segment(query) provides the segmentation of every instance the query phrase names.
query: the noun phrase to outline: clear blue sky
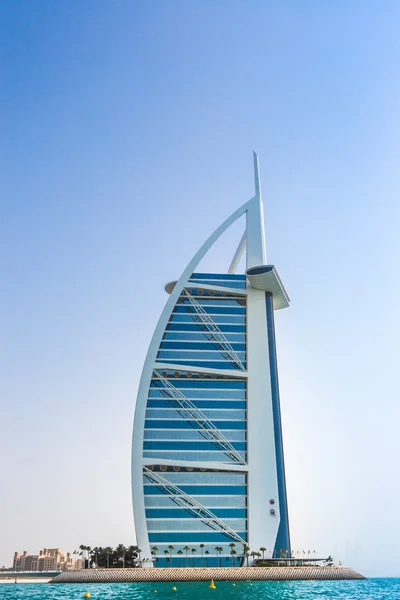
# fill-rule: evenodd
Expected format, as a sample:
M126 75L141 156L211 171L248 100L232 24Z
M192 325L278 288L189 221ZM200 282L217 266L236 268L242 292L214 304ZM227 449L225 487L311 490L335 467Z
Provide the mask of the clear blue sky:
M398 461L400 449L398 372L399 305L400 77L399 3L395 1L354 0L350 2L235 0L93 0L35 1L5 2L1 4L0 104L0 261L1 267L0 360L0 564L10 564L12 552L59 546L71 551L80 544L111 545L134 542L130 492L130 441L136 389L150 337L166 298L162 285L177 276L211 231L253 193L252 149L260 154L269 260L276 264L292 299L291 309L276 315L290 515L294 548L329 553L368 574L400 574L397 552L400 535ZM216 271L226 270L233 247L221 247L213 264Z

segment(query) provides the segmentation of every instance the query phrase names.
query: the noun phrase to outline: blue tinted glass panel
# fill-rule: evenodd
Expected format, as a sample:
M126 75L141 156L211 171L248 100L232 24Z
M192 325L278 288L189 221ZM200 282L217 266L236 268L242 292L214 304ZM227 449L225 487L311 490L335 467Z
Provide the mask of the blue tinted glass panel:
M231 541L230 537L221 533L213 532L208 533L204 532L198 533L194 532L189 534L186 532L177 533L173 532L168 532L164 533L160 532L158 533L149 533L149 541L152 545L158 542L163 543L163 542L168 543L180 542L186 544L190 544L198 542L208 543L215 542L225 543ZM245 541L247 540L247 532L238 532L239 536Z
M148 450L144 450L142 455L146 458L153 459L166 459L178 461L179 460L192 461L194 460L206 462L221 461L227 464L235 464L233 460L228 455L228 454L221 450L209 451L182 451L172 450L166 451ZM239 452L240 456L246 461L246 454L243 452Z
M193 429L183 430L175 431L177 430L166 430L146 429L144 432L144 440L179 440L196 440L202 439L201 432ZM245 431L225 431L224 435L229 442L237 441L245 441L246 433Z
M209 389L197 390L179 387L182 391L183 389L185 397L193 401L202 400L211 400L216 399L228 401L236 401L245 399L245 390L217 390ZM149 396L150 399L166 399L161 390L151 389Z
M164 340L167 341L202 341L206 340L206 332L171 332L167 331L164 335ZM232 343L236 343L234 342L245 344L246 340L246 335L243 333L231 333L225 332L225 336L228 341Z
M202 331L204 328L204 326L193 322L191 323L179 323L177 322L173 323L169 322L166 328L166 331L190 331L188 332ZM218 327L221 332L246 332L246 326L235 323L230 325L220 324L219 323Z
M190 532L203 532L206 534L210 531L215 530L209 525L198 518L193 517L190 519L181 519L177 518L173 520L157 519L147 519L147 527L149 531L158 532L162 532L166 531L175 532L183 531ZM230 520L224 522L234 530L245 530L247 526L246 521L242 519L240 520Z
M187 367L200 366L204 368L214 369L233 370L239 370L239 367L232 363L224 360L218 361L203 361L199 359L195 360L172 359L168 359L168 363L173 364L181 365ZM245 369L247 364L242 361Z
M158 354L158 358L169 359L169 358L176 359L180 357L193 360L199 359L204 360L208 359L215 360L224 360L226 353L223 349L210 351L206 350L198 350L192 351L189 349L187 350L161 350ZM245 360L245 353L240 351L235 353L241 361Z
M214 304L208 303L202 303L203 310L209 314L219 315L220 314L245 315L246 307L243 307L237 304L236 305L221 306L223 305L218 306ZM181 313L196 316L195 310L191 308L191 306L184 304L180 304L175 307L173 312L176 314L180 314Z
M228 324L244 325L246 317L243 315L231 314L233 315L215 315L215 318L212 319L215 324ZM203 327L205 326L196 322L196 315L176 313L177 314L173 313L170 320L170 323L185 323L189 324L194 323L199 327Z
M170 429L184 429L192 427L187 421L173 420L145 420L145 428ZM216 421L215 426L219 429L245 429L245 424L237 421Z
M245 390L246 386L246 381L239 379L213 379L189 378L185 379L169 379L175 387L184 388L207 388L236 390L240 389ZM152 379L151 386L158 387L160 386L160 381Z
M146 518L165 519L171 518L188 519L193 519L193 515L188 511L179 508L163 509L146 509ZM244 509L216 509L212 511L216 516L223 519L247 519L247 511Z
M204 279L199 279L194 282L192 279L191 282L194 283L199 284L216 285L220 287L225 287L241 289L245 289L246 285L246 283L245 282L235 281L227 281L221 280L217 282L209 279L208 280Z
M197 341L199 342L191 341L163 341L160 345L160 349L165 350L188 350L193 351L197 350L204 351L220 351L224 349L218 341L209 341L205 339L202 341ZM237 353L241 351L244 353L246 349L245 343L238 343L230 342L231 346Z
M164 474L167 479L175 484L181 484L194 482L201 484L205 483L210 484L229 484L244 485L246 481L246 475L241 473L236 473L220 471L188 471L182 469L180 472L170 471ZM146 481L145 476L143 481Z
M243 401L237 400L203 400L197 399L193 402L199 409L203 411L206 409L223 409L228 410L245 409L247 404ZM160 408L165 408L169 406L171 399L165 398L163 399L149 399L147 403L147 409ZM186 398L188 397L186 394Z
M237 495L231 496L226 496L222 495L216 496L199 496L193 495L192 497L199 501L204 506L212 510L216 514L216 510L221 507L226 508L232 507L233 508L244 508L246 505L246 497ZM145 507L164 507L169 508L176 505L168 496L164 495L163 496L159 495L158 496L146 495L145 498Z
M195 418L199 421L204 420L202 416L213 421L216 419L224 419L229 418L229 419L241 421L245 419L245 411L237 410L221 410L215 409L202 411L201 414L196 413L196 417L193 409L191 412L181 408L166 408L161 409L157 408L158 409L147 409L146 418L154 419L155 418L178 419L183 418L187 420L191 420ZM171 402L176 403L173 400Z
M205 451L214 449L215 444L209 441L197 442L185 441L187 442L177 441L144 441L144 449L158 449L162 450L165 449L166 451L171 449L176 450L198 450ZM235 442L231 445L237 450L245 450L245 442ZM216 445L216 449L220 449L218 445Z
M242 274L226 274L204 273L192 273L191 278L192 279L220 279L244 281L246 280L246 275Z
M213 486L201 485L197 486L193 485L179 485L180 489L187 494L199 496L200 495L209 495L213 494L217 495L221 494L230 495L228 494L237 495L244 495L246 492L246 486L231 486L227 485ZM154 485L144 485L144 493L153 495L164 494L161 490Z

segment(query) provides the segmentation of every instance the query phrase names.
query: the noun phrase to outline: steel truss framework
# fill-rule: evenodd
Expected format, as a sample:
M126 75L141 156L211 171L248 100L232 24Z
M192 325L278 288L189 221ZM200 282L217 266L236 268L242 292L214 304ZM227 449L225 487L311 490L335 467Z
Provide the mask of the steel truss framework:
M148 467L143 467L143 472L148 481L155 484L165 494L169 495L174 503L181 507L200 520L213 530L217 531L242 544L247 544L244 540L222 520L192 497L184 492L178 487L157 473L152 471Z
M189 291L185 287L183 293L188 299L196 315L194 320L202 324L205 328L204 333L208 340L216 342L222 350L222 354L225 359L233 363L235 367L243 371L246 370L241 360L225 336L221 331L217 325Z
M229 441L225 437L222 433L203 412L166 378L155 369L154 375L161 383L165 387L161 391L164 395L176 409L180 415L184 419L201 434L203 438L208 440L234 462L243 465L247 463ZM193 421L188 420L193 418Z

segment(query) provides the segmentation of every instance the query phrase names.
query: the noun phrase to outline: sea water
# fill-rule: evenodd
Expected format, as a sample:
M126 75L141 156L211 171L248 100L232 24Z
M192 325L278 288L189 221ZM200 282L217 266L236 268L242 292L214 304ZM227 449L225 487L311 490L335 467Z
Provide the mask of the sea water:
M99 584L18 584L13 583L0 585L0 600L82 600L86 592L90 593L91 600L158 600L175 598L181 600L206 600L210 599L221 600L314 600L324 599L357 600L400 600L400 579L377 578L368 580L352 581L303 581L277 582L273 581L255 582L237 581L234 586L231 582L215 582L216 590L208 589L209 582L121 583ZM176 591L171 590L176 587Z

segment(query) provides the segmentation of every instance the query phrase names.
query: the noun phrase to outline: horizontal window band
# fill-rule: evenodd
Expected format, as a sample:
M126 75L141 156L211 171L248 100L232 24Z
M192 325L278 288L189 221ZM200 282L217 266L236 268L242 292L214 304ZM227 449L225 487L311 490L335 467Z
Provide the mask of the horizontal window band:
M202 532L206 534L210 531L215 531L215 527L203 520L198 519L186 520L183 519L174 521L166 520L147 520L146 522L148 533L160 533L169 532L176 533L184 532L190 535L193 533ZM235 529L247 529L247 522L244 521L239 524L239 522Z
M171 532L159 533L149 533L149 542L152 544L165 542L172 543L183 543L187 545L191 544L194 545L199 542L207 543L216 542L228 542L233 540L229 535L223 535L225 534L209 531L211 532L191 533L189 542L188 538L188 534L184 532L180 533ZM239 532L238 534L245 542L247 539L247 532Z
M238 472L215 471L211 469L206 471L187 471L183 470L179 471L174 471L160 472L164 473L163 477L172 483L176 484L178 487L182 485L196 485L200 486L205 485L218 485L222 486L227 485L245 485L246 481L246 475L242 473ZM156 483L150 483L145 474L143 480L146 485L159 485Z
M217 502L218 500L229 502L233 503L229 506L236 506L236 501L240 507L246 507L247 498L246 494L235 495L229 494L220 494L212 496L204 495L195 493L197 494L192 494L192 497L206 507L210 509L219 507ZM152 505L159 500L169 499L170 501L169 506L173 501L173 495L163 494L161 497L160 494L153 494L150 492L145 494L145 503L146 507ZM156 507L160 506L158 503ZM168 506L163 504L162 506ZM221 507L225 507L222 504Z
M177 341L162 341L160 345L160 350L168 350L209 351L225 351L219 341L210 341L206 340L200 341L191 341L191 340L179 342ZM246 344L242 343L238 343L230 342L231 347L237 352L246 352Z
M190 443L194 442L203 444L212 443L202 438L203 437L199 431L194 430L196 437L186 438L180 438L174 435L168 438L167 436L163 437L158 437L153 434L155 433L150 434L150 437L145 437L143 442L169 442L173 441L175 442ZM245 444L246 442L245 436L243 436L239 439L229 435L224 437L232 444L238 443Z
M156 421L156 423L154 426L146 427L144 432L159 431L176 431L177 434L181 433L185 433L193 431L199 431L191 426L187 428L174 425L180 421L173 421L170 427L165 428L160 426L160 421ZM229 432L235 433L239 431L241 433L245 433L245 428L236 428L236 422L231 422L235 425L230 429L228 428L224 429L224 433Z
M172 359L168 359L168 364L175 364L184 366L188 368L192 367L200 367L206 369L234 370L240 373L241 369L237 365L232 362L222 360L220 361L211 361L196 359L186 360L181 359L179 360L170 358ZM246 363L242 362L242 363L246 370Z
M198 390L208 389L219 390L227 389L232 390L246 389L246 381L239 379L203 379L195 377L195 379L187 378L178 379L168 378L168 379L175 387L184 388L192 388ZM150 384L152 388L160 389L160 380L152 379Z
M238 315L236 316L230 316L214 315L210 314L209 316L212 320L212 324L211 322L210 325L245 325L246 321L246 317ZM205 327L204 322L198 319L195 315L179 313L172 313L169 323L192 323Z
M221 299L219 302L211 301L200 303L201 308L207 313L211 314L214 310L214 314L246 314L246 307L238 303L230 302L225 302ZM173 312L178 313L196 314L195 309L189 301L185 302L179 301L174 307Z
M166 327L166 332L173 331L198 332L204 331L204 325L193 323L195 322L189 323L169 322ZM236 324L224 324L219 326L219 330L223 333L246 333L246 325L240 324L234 323Z
M182 349L162 349L159 351L157 359L164 358L164 359L171 358L175 359L181 357L184 359L199 359L203 360L207 359L226 362L227 361L235 361L237 356L241 360L245 360L246 355L245 351L235 351L236 356L233 356L223 349L216 349L212 350L208 349L197 349L193 350L189 347Z
M144 449L151 450L151 449L166 450L194 451L198 450L207 451L211 451L204 445L206 444L210 445L211 449L218 446L217 442L208 440L198 441L168 441L170 442L152 441L146 440L143 445ZM237 450L244 451L246 450L246 444L243 442L232 442L232 446ZM217 450L222 452L222 447Z
M175 508L167 509L146 509L146 519L166 519L170 518L185 519L191 519L195 518L189 511L182 508ZM214 509L213 514L222 519L230 519L234 518L243 519L247 518L247 509L219 509Z
M157 430L151 429L153 430L145 430L144 435L144 441L169 441L173 440L190 441L197 441L202 439L200 431L195 429L189 430L164 430L166 429ZM228 432L224 429L224 437L230 442L246 442L246 432L239 430Z
M178 421L180 420L168 420L160 421L152 419L151 421L150 419L145 421L145 428L172 429L170 428L179 429L186 429L192 427L186 420ZM218 421L213 424L219 429L245 429L245 423L236 421L230 421L227 420L223 421ZM163 426L160 424L163 423Z
M235 410L239 409L246 410L246 401L235 399L201 399L197 398L191 401L200 409L218 409ZM147 409L160 408L168 408L170 401L174 401L170 398L162 398L158 399L147 399Z
M197 304L207 312L207 310L216 309L222 309L235 311L239 308L242 312L247 310L247 300L246 296L238 295L236 297L231 295L227 298L209 296L199 297L199 295L196 299ZM188 312L193 312L194 308L191 302L187 298L186 296L181 295L174 307L174 310L180 307L184 310L188 308Z
M200 331L188 331L181 330L177 331L164 331L164 339L184 341L191 340L201 340L206 339L205 335L211 335L206 330ZM236 330L230 333L225 331L224 336L228 339L234 341L240 341L240 339L245 340L247 335L246 332L236 331ZM182 335L182 338L177 337Z
M245 399L246 391L245 387L240 387L234 388L232 384L232 388L226 387L225 388L206 386L201 386L202 383L211 380L197 379L193 382L198 384L190 387L184 383L184 379L177 380L169 379L167 380L176 388L185 390L185 396L188 397L206 398L205 394L209 394L210 398L228 399L228 400L232 398ZM152 380L149 392L154 397L160 397L160 394L164 387L160 387L160 382L157 380ZM240 383L242 382L239 378L236 382ZM216 396L216 394L220 394L220 396ZM191 378L187 378L188 381ZM157 381L159 385L157 387Z
M201 284L206 285L213 285L219 287L226 287L231 289L233 288L242 289L246 289L246 285L245 282L242 282L230 280L220 280L217 282L209 279L203 280L202 278L197 280L189 280L189 283L194 284L201 286Z
M226 273L203 273L193 272L190 277L192 279L201 279L205 278L218 280L223 279L231 280L236 281L241 280L246 281L246 274Z
M143 450L143 458L148 459L153 462L163 463L166 461L178 462L183 461L189 461L192 463L196 463L204 467L207 463L211 466L216 462L224 464L228 469L238 464L229 454L229 451L216 451L198 450L195 452L183 450L182 451L174 450ZM246 460L246 453L242 451L236 451L245 462Z
M217 495L222 494L239 495L246 495L246 486L237 486L221 485L209 486L203 485L202 489L198 489L202 486L191 485L183 485L179 488L185 493L191 495L195 494L197 497L201 493L204 495ZM152 490L148 492L155 495L158 489L160 495L164 493L155 486L145 484L144 487L144 492L146 495L146 490Z
M205 314L209 316L214 322L221 316L225 317L232 316L234 320L238 317L245 319L246 315L246 307L238 306L223 306L203 305L202 308ZM189 316L196 319L196 321L200 322L200 317L192 307L185 305L179 304L174 307L171 315L180 315ZM201 319L206 315L202 314Z

